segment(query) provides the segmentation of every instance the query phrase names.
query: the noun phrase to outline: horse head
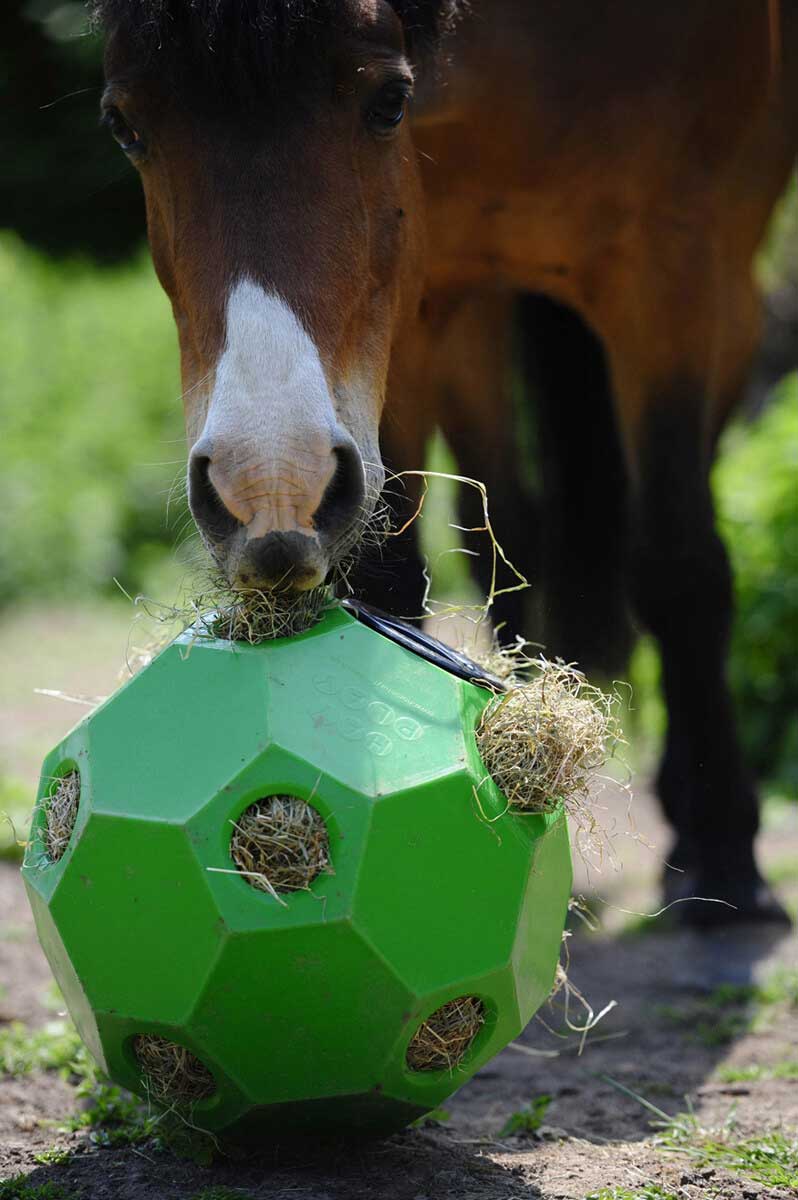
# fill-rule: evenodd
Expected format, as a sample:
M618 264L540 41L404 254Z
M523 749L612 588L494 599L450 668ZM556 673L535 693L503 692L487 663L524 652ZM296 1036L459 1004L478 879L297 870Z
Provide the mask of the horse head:
M391 350L403 322L417 312L423 271L424 220L416 160L406 115L414 84L414 60L425 40L434 38L452 5L410 0L137 0L97 0L95 7L107 35L102 120L142 177L151 250L158 276L171 301L179 336L189 453L188 488L191 511L211 554L233 586L308 589L322 583L358 545L384 481L378 437Z

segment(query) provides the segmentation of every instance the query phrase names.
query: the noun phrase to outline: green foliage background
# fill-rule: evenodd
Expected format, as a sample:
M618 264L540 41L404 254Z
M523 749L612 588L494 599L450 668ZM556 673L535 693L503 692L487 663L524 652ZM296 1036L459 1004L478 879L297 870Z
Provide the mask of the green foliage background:
M798 378L794 376L781 387L778 396L753 427L737 425L728 432L714 476L721 530L730 549L735 573L738 617L734 632L730 671L742 718L742 732L752 765L761 777L774 779L790 796L798 796Z
M180 477L185 454L179 398L177 346L169 306L143 253L128 265L101 269L79 260L54 263L8 234L0 236L0 443L4 460L0 474L0 606L21 599L63 598L112 588L114 576L130 591L139 589L173 542L184 511L178 496L167 520L167 493L172 482Z

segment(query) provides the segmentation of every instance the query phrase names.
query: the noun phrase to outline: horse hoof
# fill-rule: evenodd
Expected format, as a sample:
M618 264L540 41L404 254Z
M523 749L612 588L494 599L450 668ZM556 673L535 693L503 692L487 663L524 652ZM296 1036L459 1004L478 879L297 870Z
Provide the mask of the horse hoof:
M674 887L666 888L666 902L675 903L671 911L676 921L684 927L700 929L713 929L753 923L792 926L791 918L773 890L759 877L722 883L687 872L679 878L678 895L674 895Z

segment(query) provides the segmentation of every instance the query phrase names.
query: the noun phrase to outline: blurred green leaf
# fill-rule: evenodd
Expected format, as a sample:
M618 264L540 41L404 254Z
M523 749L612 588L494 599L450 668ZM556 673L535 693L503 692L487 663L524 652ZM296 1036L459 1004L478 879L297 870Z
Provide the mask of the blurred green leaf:
M113 589L116 576L131 593L139 588L148 570L174 545L183 510L178 500L167 517L167 493L183 471L184 450L176 342L169 305L143 255L128 266L100 270L79 260L55 265L6 233L0 239L0 441L3 447L3 470L0 474L0 509L3 513L3 537L0 541L0 605L23 595L29 600L73 597L92 591Z
M754 425L735 425L726 435L713 477L721 532L730 551L735 577L737 613L730 658L730 677L739 708L742 735L750 763L759 777L792 795L798 794L798 542L798 377L792 376L780 389L777 396Z

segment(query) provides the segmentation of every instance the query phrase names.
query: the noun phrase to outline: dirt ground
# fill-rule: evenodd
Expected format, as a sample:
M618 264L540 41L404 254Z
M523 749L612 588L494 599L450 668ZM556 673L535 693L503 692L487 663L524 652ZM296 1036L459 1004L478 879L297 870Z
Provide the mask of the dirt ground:
M285 1157L201 1167L148 1147L98 1149L85 1133L59 1133L57 1124L77 1108L73 1089L54 1072L0 1078L0 1181L24 1172L30 1186L53 1182L80 1200L176 1200L284 1197L299 1200L356 1200L381 1196L407 1200L580 1200L603 1188L629 1189L630 1195L663 1196L774 1200L797 1194L656 1146L652 1112L618 1087L625 1087L671 1115L691 1109L706 1130L727 1126L738 1140L777 1130L795 1138L798 1127L798 1076L779 1078L780 1065L798 1060L798 994L759 1001L741 999L744 985L798 977L798 943L793 932L752 930L710 935L665 930L634 915L656 908L657 880L668 840L644 784L636 787L633 831L627 823L627 795L611 787L602 798L604 824L611 830L620 865L588 878L580 866L576 890L587 896L600 928L588 931L576 917L570 945L570 977L598 1012L613 999L617 1004L588 1036L581 1055L579 1036L565 1030L560 1000L446 1104L450 1119L375 1145ZM51 698L31 695L34 685L95 694L114 686L105 651L119 640L120 618L108 619L91 652L57 656L55 646L85 647L97 624L36 613L0 630L0 653L10 668L0 688L0 748L5 770L30 783L36 759L80 714ZM40 1026L54 1017L45 1000L50 974L37 944L16 864L0 862L0 1030L13 1019ZM798 808L777 805L767 810L761 845L762 860L789 906L798 903ZM553 1098L538 1133L499 1137L508 1118L543 1093ZM62 1165L38 1165L34 1156L54 1146L71 1151ZM755 1077L729 1082L729 1075L756 1067Z

